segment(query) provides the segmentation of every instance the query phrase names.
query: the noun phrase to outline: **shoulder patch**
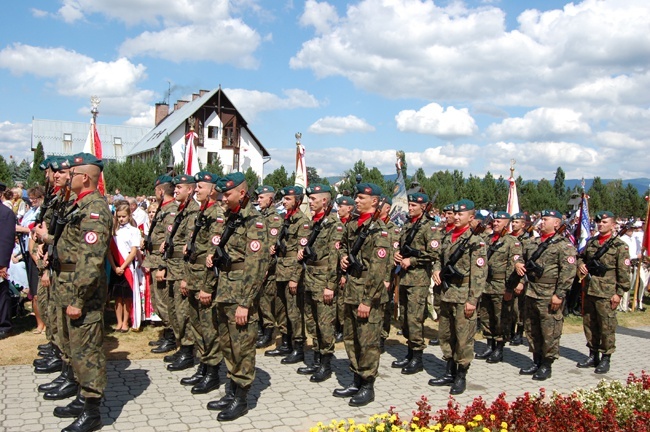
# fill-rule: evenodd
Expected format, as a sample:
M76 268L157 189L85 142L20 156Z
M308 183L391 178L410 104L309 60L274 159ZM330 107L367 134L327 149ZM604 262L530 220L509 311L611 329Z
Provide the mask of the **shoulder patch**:
M217 217L216 220L217 223L222 223L224 222L224 218L220 217Z
M90 213L90 218L93 219L99 219L100 217L101 216L97 213Z
M385 231L381 231L381 236L383 237L387 237L388 235L389 234Z
M275 221L279 221L279 217L278 216L274 216L273 219Z
M386 257L387 255L386 249L382 248L379 248L377 251L377 256L382 259Z
M341 226L337 226L336 228L337 232L341 232L343 231L343 227Z
M214 246L215 246L219 245L221 237L220 235L216 235L212 237L211 242Z
M261 242L257 240L254 240L250 242L249 246L252 252L258 252L261 248Z
M480 267L484 266L485 265L485 261L484 258L480 257L476 260L476 265Z
M519 255L514 255L513 257L513 261L518 261L520 257Z
M264 228L264 226L263 222L256 222L255 227L256 225L256 228L260 229Z
M630 266L631 262L629 258L626 258L624 262L624 263L626 266Z
M338 251L340 248L340 241L336 241L335 243L335 247Z
M304 224L303 227L305 229L309 229L310 227L310 225L308 224Z
M168 225L167 230L169 232L171 232L173 228L172 225Z
M301 246L306 246L308 243L308 238L301 238L299 242Z
M480 243L479 241L479 246L482 247L486 246L486 243L482 241Z
M575 262L576 261L574 256L571 256L567 257L567 262L570 264L574 264Z
M400 232L400 230L397 226L395 229L394 227L394 232L397 234L401 233Z
M519 242L515 242L514 245L516 246L520 246L520 243Z
M84 239L87 244L93 244L97 242L98 238L97 234L93 231L90 231L85 234Z
M434 247L434 249L439 247L439 242L436 240L432 240L430 244L433 249Z
M277 236L278 232L278 229L276 228L271 228L270 231L270 235L275 236Z

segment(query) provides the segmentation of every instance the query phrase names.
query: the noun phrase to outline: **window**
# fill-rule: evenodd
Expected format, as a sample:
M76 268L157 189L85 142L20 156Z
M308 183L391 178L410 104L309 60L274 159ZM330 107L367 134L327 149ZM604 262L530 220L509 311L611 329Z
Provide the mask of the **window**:
M208 129L208 138L213 139L218 139L218 137L219 127L215 126L209 126Z
M122 145L122 141L120 137L114 137L114 145Z
M72 134L70 133L64 133L63 136L63 149L64 153L71 153L72 151Z
M121 158L123 155L122 139L119 137L114 137L114 153L116 158Z

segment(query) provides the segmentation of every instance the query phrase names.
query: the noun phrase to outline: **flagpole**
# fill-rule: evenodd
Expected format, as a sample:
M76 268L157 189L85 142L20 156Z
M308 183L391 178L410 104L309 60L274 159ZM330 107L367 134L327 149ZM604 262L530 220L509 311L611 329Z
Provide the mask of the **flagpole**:
M91 107L92 120L91 129L91 153L99 159L103 159L103 152L101 146L101 141L99 140L99 136L96 125L98 113L98 106L102 100L98 96L94 95L90 97ZM104 175L101 171L97 187L98 191L103 195L105 195L105 186Z

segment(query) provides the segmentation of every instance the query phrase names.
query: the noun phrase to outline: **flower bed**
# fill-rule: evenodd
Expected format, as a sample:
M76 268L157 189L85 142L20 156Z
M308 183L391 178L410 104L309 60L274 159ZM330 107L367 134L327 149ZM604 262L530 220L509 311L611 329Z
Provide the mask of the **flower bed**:
M352 419L338 421L334 420L328 425L319 422L310 432L338 431L343 432L470 432L547 431L594 432L601 431L626 432L650 431L650 376L643 370L640 377L630 374L626 383L602 380L594 389L578 390L569 395L553 394L548 397L544 389L533 395L526 393L509 404L505 398L505 393L501 393L489 406L481 397L475 398L472 404L462 408L451 396L446 408L433 413L426 397L421 397L409 420L402 420L392 406L387 413L373 415L366 424L356 424Z

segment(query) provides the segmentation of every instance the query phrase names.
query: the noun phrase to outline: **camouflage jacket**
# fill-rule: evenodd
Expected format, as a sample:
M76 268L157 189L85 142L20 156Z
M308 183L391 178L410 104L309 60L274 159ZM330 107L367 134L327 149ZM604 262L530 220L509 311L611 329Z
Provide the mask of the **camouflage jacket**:
M321 292L326 288L336 292L338 286L337 269L339 259L340 239L342 232L337 231L337 226L342 226L334 215L330 215L323 218L320 232L317 237L311 249L316 255L315 259L302 261L306 263L305 276L305 290L312 292ZM311 229L314 226L315 222L311 221Z
M273 205L261 211L261 212L266 224L268 232L268 238L271 245L275 244L278 235L282 227L283 219L278 213L275 207ZM269 258L269 265L267 279L270 280L275 280L277 257L274 255Z
M194 245L194 252L185 264L185 279L188 285L188 289L195 291L201 290L207 293L212 293L217 285L216 277L212 269L207 268L206 263L207 256L213 254L215 247L219 244L221 235L225 227L225 216L219 204L215 202L208 206L201 216L200 210L193 216L192 231L187 232L186 245L189 250L189 248L193 231L199 222L202 224L197 233ZM201 217L201 221L197 220Z
M375 307L388 301L388 294L384 282L389 280L392 258L390 254L392 246L385 223L380 220L374 222L367 220L359 227L357 221L353 220L346 225L341 242L341 256L348 256L356 240L364 227L370 224L369 233L357 257L366 270L358 277L348 273L346 285L344 289L344 303L357 305L362 303L367 306Z
M468 241L466 251L460 258L455 266L464 276L462 280L451 281L447 281L447 288L443 282L442 301L460 304L469 303L476 306L480 297L486 288L488 267L487 264L487 248L485 243L481 237L473 236L470 228L462 234L452 244L452 232L447 233L444 237L440 249L440 260L434 263L434 271L442 271L446 265L447 262L456 249L466 238L471 237Z
M390 254L391 258L393 257L395 252L399 251L400 241L399 243L400 238L401 228L396 225L393 221L389 220L385 222L387 231L389 235L390 243L392 247ZM385 281L389 283L393 282L392 279L395 269L394 261L391 259L390 270L388 273L388 279Z
M591 275L586 285L586 294L597 297L606 298L610 298L615 294L621 296L630 289L630 264L629 247L622 239L616 238L609 249L599 260L607 269L606 275L602 276ZM601 246L597 236L589 240L583 252L579 257L578 262L578 267L582 264L586 264ZM581 276L581 274L578 269L578 275Z
M488 261L488 276L485 294L504 294L506 291L513 292L520 280L515 270L515 264L518 263L524 264L522 243L512 236L507 234L496 239L492 238L488 244L488 253L492 250L491 255Z
M286 256L280 256L276 250L277 263L276 266L276 281L283 282L289 281L298 282L301 278L303 274L303 268L297 261L297 252L300 247L304 247L307 243L310 232L310 219L299 209L294 215L290 217L290 223L288 228L288 232L284 240L286 247Z
M177 210L169 215L173 220L171 224L166 227L167 231L165 242L169 242L168 248L172 249L167 251L168 258L165 265L167 269L167 279L172 280L182 280L184 276L185 265L183 259L183 248L192 232L187 230L187 226L191 223L193 228L194 221L199 210L199 205L195 200L190 199L189 204L183 209L181 204ZM179 224L172 240L169 238L177 218Z
M529 281L525 296L538 299L550 299L554 294L563 299L570 289L576 274L576 250L569 240L561 237L552 242L536 262L539 265L544 269L541 277L537 280L528 276ZM526 249L525 255L530 258L541 243L541 237L532 238Z
M268 252L270 245L268 241L267 228L264 219L256 209L249 203L241 212L241 216L236 230L228 242L225 248L233 263L231 269L222 270L219 277L216 299L218 303L234 304L251 309L261 289L270 256ZM243 269L232 269L242 262Z
M102 312L106 302L107 286L106 262L112 231L113 220L112 215L104 199L98 191L93 191L75 202L66 215L68 222L65 226L56 246L59 263L65 271L66 266L74 265L74 271L70 272L58 271L58 278L62 283L56 285L58 303L60 307L72 306L81 309L85 315L91 312ZM100 317L94 315L90 318L94 321Z
M146 268L156 269L160 268L164 268L165 263L159 250L161 245L165 240L168 230L169 225L173 223L173 217L170 213L177 213L178 205L173 199L165 203L161 203L160 211L156 217L156 224L154 228L150 233L151 241L153 245L152 252L147 254L143 262L142 266Z
M411 265L406 270L402 269L400 273L400 285L407 286L424 286L429 287L431 280L431 276L433 263L439 259L440 242L440 238L435 231L435 227L431 221L424 216L422 222L410 246L419 252L419 257L414 256L410 257L410 261ZM399 240L400 249L404 245L408 236L413 228L414 224L409 221L403 226Z

